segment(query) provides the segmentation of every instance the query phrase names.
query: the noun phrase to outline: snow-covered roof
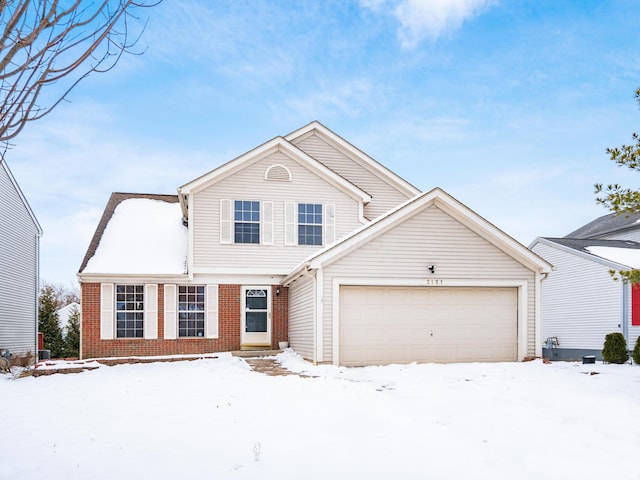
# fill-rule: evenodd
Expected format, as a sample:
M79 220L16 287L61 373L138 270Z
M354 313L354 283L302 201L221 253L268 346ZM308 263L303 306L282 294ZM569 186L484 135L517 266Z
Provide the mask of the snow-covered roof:
M81 269L81 273L104 274L185 274L188 235L187 227L183 225L180 206L177 202L177 198L173 196L170 201L154 198L124 198L119 201L106 221L102 231L97 231L97 244L94 255L85 260L86 266Z
M568 252L576 254L588 259L604 264L608 267L617 269L626 267L631 268L640 268L640 243L629 240L578 239L576 238L564 238L540 237L534 241L532 246L539 242L548 245L563 249Z
M603 246L587 246L586 249L589 253L600 257L635 269L640 268L640 249L634 248L626 248Z

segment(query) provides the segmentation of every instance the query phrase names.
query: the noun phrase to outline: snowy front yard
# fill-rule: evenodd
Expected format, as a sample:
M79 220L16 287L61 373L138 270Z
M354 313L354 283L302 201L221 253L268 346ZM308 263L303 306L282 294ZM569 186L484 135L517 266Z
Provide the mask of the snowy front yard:
M277 357L286 367L318 377L271 377L251 371L244 361L223 353L218 359L105 367L85 373L12 380L8 375L0 376L3 409L0 433L0 479L298 479L356 478L427 479L541 479L613 478L640 479L640 366L604 365L521 363L389 366L360 368L314 367L288 352Z

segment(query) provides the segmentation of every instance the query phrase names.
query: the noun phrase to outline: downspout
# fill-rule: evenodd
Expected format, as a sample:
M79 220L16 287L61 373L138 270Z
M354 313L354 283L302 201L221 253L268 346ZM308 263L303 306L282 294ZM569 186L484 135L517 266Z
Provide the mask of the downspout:
M535 303L536 307L535 312L534 319L536 327L535 332L535 349L534 356L542 358L542 286L542 282L548 277L549 273L544 273L536 272L535 277Z
M316 312L315 319L316 317L315 333L314 337L316 342L314 360L317 363L322 362L324 358L323 346L324 340L323 342L324 311L323 306L324 276L322 267L317 269L316 278L316 292L315 296L316 304Z
M623 312L622 313L622 331L625 341L627 345L628 349L633 347L629 347L629 323L630 297L631 289L633 288L631 284L626 282L622 282L622 296L623 300L622 305Z
M82 332L83 328L83 303L82 299L83 295L82 284L82 280L79 272L76 276L80 287L80 308L79 331L79 348L78 355L79 359L83 359L83 354L82 356L83 348Z
M307 277L311 279L313 283L313 361L316 365L318 356L317 353L317 337L316 339L317 332L317 296L317 281L316 276L312 274L308 263L304 267L302 271L302 276Z

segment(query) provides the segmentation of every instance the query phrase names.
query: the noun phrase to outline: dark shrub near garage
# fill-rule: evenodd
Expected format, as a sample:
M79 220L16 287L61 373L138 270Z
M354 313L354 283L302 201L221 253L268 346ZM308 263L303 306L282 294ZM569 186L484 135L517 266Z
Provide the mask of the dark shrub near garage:
M622 333L616 332L606 335L604 346L602 353L603 360L608 363L622 364L628 361L629 356L628 355L626 342Z
M640 364L640 336L639 336L636 341L635 347L634 348L632 352L632 356L633 360L636 364Z

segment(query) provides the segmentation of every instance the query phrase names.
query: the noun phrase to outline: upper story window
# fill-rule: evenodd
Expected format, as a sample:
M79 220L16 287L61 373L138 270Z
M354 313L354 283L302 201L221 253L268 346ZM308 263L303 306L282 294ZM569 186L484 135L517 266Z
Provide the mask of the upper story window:
M322 204L298 203L298 245L322 245L323 236L322 231L323 219L322 208Z
M116 338L143 338L144 330L144 285L116 285Z
M260 243L260 202L256 201L246 201L236 200L234 203L234 239L235 243L252 243L256 244Z
M205 328L205 293L203 285L180 285L178 288L178 337L203 337Z

